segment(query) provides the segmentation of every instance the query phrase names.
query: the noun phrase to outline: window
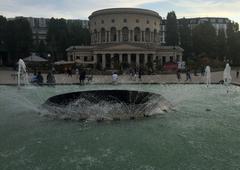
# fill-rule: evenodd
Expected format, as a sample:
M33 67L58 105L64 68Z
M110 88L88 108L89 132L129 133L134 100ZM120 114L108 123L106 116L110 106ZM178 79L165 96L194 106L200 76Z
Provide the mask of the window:
M110 37L111 41L115 42L117 38L117 34L116 29L115 27L112 27L110 33Z
M139 23L139 19L136 19L136 23Z
M138 27L137 26L134 30L134 41L140 41L140 28Z
M150 42L150 29L148 28L146 28L145 33L145 38L146 42Z
M104 20L102 20L101 23L104 24Z
M128 41L129 33L129 29L126 27L125 27L122 29L123 41Z
M147 20L146 23L149 24L149 20Z
M101 30L101 42L105 42L105 29L103 27Z
M127 19L124 19L123 22L126 23L127 21Z
M115 21L116 20L112 19L112 23L115 23Z

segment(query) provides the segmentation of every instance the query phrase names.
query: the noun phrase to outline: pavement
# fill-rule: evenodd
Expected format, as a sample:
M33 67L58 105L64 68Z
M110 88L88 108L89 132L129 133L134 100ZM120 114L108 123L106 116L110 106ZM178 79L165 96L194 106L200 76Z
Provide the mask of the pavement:
M184 81L186 80L186 76L185 74L181 74L182 79L178 82L176 74L170 74L148 75L143 75L141 80L138 79L138 76L136 79L132 78L128 75L119 75L118 83L121 84L133 84L137 83L148 84L155 83L157 84L172 83L187 84L185 83L194 84L204 83L205 81L205 77L201 76L199 72L198 76L195 76L191 73L192 81ZM17 73L16 71L8 70L0 70L0 84L3 85L16 85L17 83ZM66 74L55 74L56 84L75 84L79 83L79 77L75 75L69 76ZM93 80L92 78L91 84L105 84L112 83L112 80L111 75L93 75ZM211 75L211 82L214 83L219 83L220 80L223 80L223 71L219 71L217 72L212 72ZM232 79L232 83L238 85L240 85L240 77L236 79L236 71L232 69L231 73ZM47 74L43 74L44 80L45 83ZM30 72L29 77L33 76Z

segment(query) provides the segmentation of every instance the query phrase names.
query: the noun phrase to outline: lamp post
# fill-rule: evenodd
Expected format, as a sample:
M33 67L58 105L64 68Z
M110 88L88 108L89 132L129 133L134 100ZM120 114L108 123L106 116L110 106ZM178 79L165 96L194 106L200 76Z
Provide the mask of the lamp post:
M50 62L51 58L51 54L50 53L47 55L48 61L48 66L50 72L51 66L51 60Z

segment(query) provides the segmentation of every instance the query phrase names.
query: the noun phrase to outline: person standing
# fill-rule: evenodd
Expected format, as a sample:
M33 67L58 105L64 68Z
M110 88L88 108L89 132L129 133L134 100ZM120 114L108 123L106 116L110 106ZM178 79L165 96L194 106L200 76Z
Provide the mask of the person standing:
M85 78L86 78L86 74L85 70L82 70L80 73L80 78L79 76L80 84L80 85L84 84Z
M240 77L239 76L239 69L237 69L236 72L236 78Z
M178 83L181 79L181 73L180 69L178 69L176 74L177 74Z
M118 76L116 72L115 71L112 75L112 82L113 84L117 84L118 78Z

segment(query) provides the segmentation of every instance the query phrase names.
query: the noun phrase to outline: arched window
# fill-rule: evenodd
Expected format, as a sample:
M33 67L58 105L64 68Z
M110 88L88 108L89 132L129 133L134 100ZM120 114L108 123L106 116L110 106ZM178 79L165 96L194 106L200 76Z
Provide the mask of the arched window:
M105 36L105 29L103 27L101 30L101 42L105 42L106 41Z
M148 28L146 28L145 33L145 40L146 42L150 42L150 29Z
M123 27L125 28L122 28L122 31L123 41L128 41L129 39L129 31L127 27Z
M157 42L158 38L157 31L158 30L154 29L154 35L153 36L154 42Z
M134 32L134 41L140 41L140 28L139 27L135 27Z
M116 29L115 27L112 27L110 33L110 37L112 42L115 42L117 38Z

